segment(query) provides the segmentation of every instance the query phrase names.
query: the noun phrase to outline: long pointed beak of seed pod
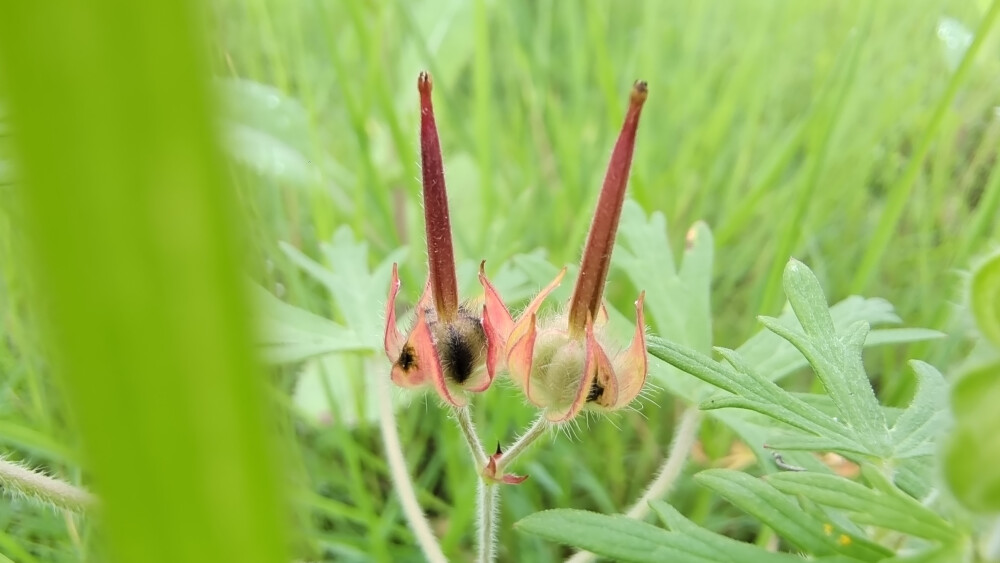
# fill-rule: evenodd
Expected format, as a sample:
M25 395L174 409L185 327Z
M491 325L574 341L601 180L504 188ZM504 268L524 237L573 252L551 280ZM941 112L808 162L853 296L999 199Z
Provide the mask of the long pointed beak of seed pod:
M597 318L601 306L604 287L607 277L614 243L625 195L635 145L636 135L642 108L647 96L647 83L638 80L633 87L628 108L621 132L613 150L583 255L578 279L570 302L569 325L571 335L580 336L584 333L588 316Z
M421 121L420 131L424 211L431 290L439 320L446 322L454 321L458 314L458 296L454 256L442 157L431 96L432 82L429 73L421 72L418 78L418 90L420 95Z

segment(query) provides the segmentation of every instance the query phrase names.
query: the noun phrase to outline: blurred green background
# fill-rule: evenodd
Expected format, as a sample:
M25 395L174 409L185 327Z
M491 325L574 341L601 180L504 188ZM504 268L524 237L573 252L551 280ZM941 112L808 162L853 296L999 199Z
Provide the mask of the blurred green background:
M755 314L776 314L782 308L781 272L791 254L817 272L832 303L854 293L890 299L906 324L948 331L949 340L872 353L866 360L883 403L904 405L913 391L903 360L919 356L947 372L966 352L966 320L953 314L968 261L997 243L1000 43L994 33L975 57L960 63L986 13L986 1L931 0L718 2L340 1L216 0L201 23L190 12L167 18L165 4L55 12L26 8L2 25L0 93L0 453L124 501L134 494L149 526L108 517L112 544L126 550L130 525L140 539L182 535L192 554L204 538L223 538L198 556L238 553L241 533L210 523L241 513L260 544L302 560L420 561L393 492L374 415L372 381L389 373L378 347L390 261L400 260L404 297L415 299L425 274L418 162L416 74L424 68L434 74L437 117L443 147L461 285L476 294L475 267L483 257L514 298L525 297L551 267L577 261L632 80L646 79L650 90L633 163L630 194L647 212L662 211L677 251L690 224L703 218L715 232L714 344L735 348L757 330ZM531 480L503 491L501 560L557 561L564 549L510 530L510 523L540 509L562 506L619 512L641 493L663 456L675 423L675 400L656 392L640 411L585 423L541 447L523 465ZM469 559L474 535L475 483L460 437L433 399L397 392L399 428L421 501L451 558ZM0 503L0 553L15 561L103 560L107 555L93 520L13 498ZM509 440L533 417L521 398L505 387L486 396L476 414L484 441ZM755 524L719 507L718 499L684 481L671 502L698 523L752 540ZM248 276L268 327L270 371L262 390L249 363L250 323L239 296ZM692 470L753 463L722 426L707 423ZM53 348L74 341L86 362L59 379ZM607 298L626 312L638 290L613 270ZM339 343L295 341L295 329L310 323L337 335ZM118 332L116 345L95 350L73 334ZM197 481L197 475L225 475L242 475L232 487ZM70 335L42 338L47 321L69 329ZM293 500L284 512L277 503L278 480ZM218 132L224 156L215 159L209 140ZM127 351L112 368L102 369L117 349ZM154 484L167 488L145 497L136 492ZM178 358L201 359L199 366L171 363Z

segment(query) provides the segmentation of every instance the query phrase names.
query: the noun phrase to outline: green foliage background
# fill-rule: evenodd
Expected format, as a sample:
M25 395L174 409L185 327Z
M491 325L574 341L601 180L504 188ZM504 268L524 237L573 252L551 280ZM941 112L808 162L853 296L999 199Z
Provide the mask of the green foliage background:
M997 155L1000 52L995 34L978 42L978 56L959 63L986 14L986 2L941 0L720 2L340 1L216 0L202 21L169 2L61 7L21 6L0 22L0 433L2 452L98 491L108 502L107 535L121 560L231 560L279 560L283 544L296 559L419 560L392 490L371 410L370 380L388 373L377 344L389 261L400 260L404 295L415 298L425 276L418 182L416 72L432 71L462 284L473 295L475 265L485 257L511 295L523 296L549 279L553 265L576 262L631 81L641 77L650 83L629 193L646 211L661 211L676 251L696 219L711 224L715 239L711 342L735 348L758 330L754 316L781 312L781 275L790 254L810 265L832 303L853 294L888 298L907 325L947 331L948 340L867 353L867 365L882 404L906 405L915 383L903 360L919 357L950 373L968 350L969 318L955 312L969 260L996 245L1000 191ZM656 392L640 412L587 422L539 448L523 469L533 478L504 492L502 559L556 561L563 548L510 530L510 523L543 508L559 507L618 512L640 494L663 456L674 425L675 398ZM433 401L400 395L399 426L420 494L449 556L470 557L475 481L460 439ZM15 499L0 503L0 553L15 561L102 560L107 557L92 521ZM670 501L692 521L742 540L768 537L711 492L685 480ZM485 440L508 440L533 416L510 388L492 391L476 414ZM262 297L277 360L317 358L271 368L263 390L257 387L245 295ZM707 423L691 470L752 462L721 424ZM294 350L281 346L302 322L321 326L337 338ZM612 274L607 298L625 312L639 289L620 270ZM279 300L244 292L241 270ZM290 510L280 507L277 482L294 492ZM812 380L800 374L787 385L807 389ZM284 303L312 312L334 324L281 307ZM214 157L217 134L230 163ZM652 330L664 332L667 318L655 318Z

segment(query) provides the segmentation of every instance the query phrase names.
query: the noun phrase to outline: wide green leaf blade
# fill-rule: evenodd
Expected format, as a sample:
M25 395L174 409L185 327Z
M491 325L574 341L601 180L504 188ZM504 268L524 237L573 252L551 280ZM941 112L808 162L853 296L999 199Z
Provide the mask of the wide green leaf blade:
M254 326L243 276L242 244L234 198L223 169L202 46L200 6L191 1L159 0L130 3L96 0L88 3L6 3L0 21L0 58L18 163L31 261L44 303L36 303L53 355L51 363L68 409L69 427L79 432L85 473L100 502L98 537L108 540L97 557L80 551L79 557L127 562L288 562L288 514L282 499L280 462L264 394L264 377L252 344Z

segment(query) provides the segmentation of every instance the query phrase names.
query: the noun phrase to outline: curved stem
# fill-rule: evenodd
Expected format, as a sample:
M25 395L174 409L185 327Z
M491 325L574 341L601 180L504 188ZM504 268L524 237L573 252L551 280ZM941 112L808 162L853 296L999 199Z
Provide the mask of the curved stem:
M471 417L471 410L467 407L457 407L453 409L455 414L455 419L476 464L477 472L481 472L487 462L487 455L481 441L476 433L475 427Z
M697 408L691 407L685 411L678 426L668 455L661 467L657 476L647 488L645 492L626 513L627 517L640 520L645 518L650 512L649 502L664 497L672 487L682 470L695 441L701 422L701 413ZM595 557L592 553L581 551L568 558L566 563L581 563L594 561Z
M477 503L479 539L477 561L481 563L493 563L495 556L495 543L497 523L497 515L499 503L499 490L496 484L487 482L482 476L482 472L488 461L487 455L477 434L471 416L471 410L467 407L455 407L454 410L456 422L466 442L480 477Z
M693 407L686 410L676 431L670 451L657 476L637 502L626 512L626 516L637 519L642 519L650 513L649 501L663 498L670 491L680 474L696 439L701 421L701 413L697 408Z
M427 561L434 563L448 563L444 554L417 499L414 487L407 470L397 429L388 378L382 378L381 382L378 386L378 397L380 413L380 425L392 481L408 523Z
M503 470L512 463L531 445L548 431L551 425L544 414L540 414L529 429L522 435L503 454L497 464L497 475L503 475Z
M477 560L481 563L492 563L496 557L495 549L500 499L498 484L481 479L479 486L478 504L479 526L478 555ZM477 471L482 472L488 461L486 452L478 436L468 407L454 408L456 422L466 442L477 467ZM512 462L534 442L548 430L551 425L544 416L540 415L531 426L498 460L496 470L498 476L503 475L503 469Z
M484 479L480 481L478 505L479 513L479 551L477 560L481 563L492 563L497 555L495 549L500 501L498 484ZM548 430L551 425L544 415L540 415L524 434L505 452L500 456L495 469L497 478L503 476L505 467L514 461L534 442ZM479 449L483 451L480 444Z
M29 497L58 508L81 512L96 505L96 500L90 493L73 485L31 469L23 465L0 458L0 486L8 491Z

